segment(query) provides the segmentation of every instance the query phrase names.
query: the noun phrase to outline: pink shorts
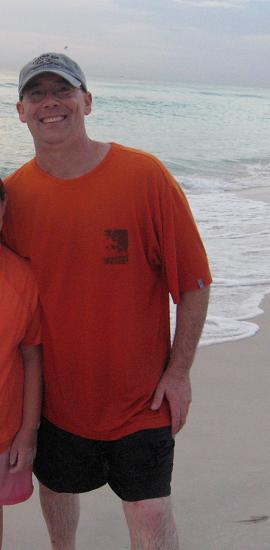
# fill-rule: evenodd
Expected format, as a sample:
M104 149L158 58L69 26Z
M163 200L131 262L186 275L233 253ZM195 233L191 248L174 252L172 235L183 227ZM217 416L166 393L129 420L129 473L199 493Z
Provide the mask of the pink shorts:
M26 500L30 497L33 491L32 474L32 469L28 469L17 473L11 474L9 471L9 457L10 449L0 453L0 506L5 505L17 504Z

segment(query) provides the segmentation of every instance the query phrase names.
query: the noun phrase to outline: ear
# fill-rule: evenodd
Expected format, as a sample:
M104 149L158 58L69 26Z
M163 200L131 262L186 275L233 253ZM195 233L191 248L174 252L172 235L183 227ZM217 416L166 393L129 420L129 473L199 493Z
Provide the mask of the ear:
M24 110L24 106L22 102L23 101L18 101L16 105L17 113L18 111L19 118L21 122L26 123L25 113Z
M92 96L90 92L85 92L84 95L84 103L85 101L84 113L85 115L89 115L91 113L92 105Z

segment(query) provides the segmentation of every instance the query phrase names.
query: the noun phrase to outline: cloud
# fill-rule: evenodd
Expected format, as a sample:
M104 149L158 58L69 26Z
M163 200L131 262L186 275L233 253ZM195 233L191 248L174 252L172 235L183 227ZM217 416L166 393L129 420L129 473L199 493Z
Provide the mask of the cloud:
M246 7L260 3L265 3L269 1L267 0L211 0L173 0L173 2L187 6L192 6L205 8L228 9L242 9Z

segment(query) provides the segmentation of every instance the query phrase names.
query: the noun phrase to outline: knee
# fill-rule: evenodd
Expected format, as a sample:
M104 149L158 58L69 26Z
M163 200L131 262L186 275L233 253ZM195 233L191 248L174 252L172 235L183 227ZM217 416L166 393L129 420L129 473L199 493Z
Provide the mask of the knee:
M168 515L169 508L169 504L166 500L168 499L152 499L148 500L144 500L135 502L124 502L124 510L127 518L133 521L137 520L141 523L146 523L157 524L161 523L164 517Z

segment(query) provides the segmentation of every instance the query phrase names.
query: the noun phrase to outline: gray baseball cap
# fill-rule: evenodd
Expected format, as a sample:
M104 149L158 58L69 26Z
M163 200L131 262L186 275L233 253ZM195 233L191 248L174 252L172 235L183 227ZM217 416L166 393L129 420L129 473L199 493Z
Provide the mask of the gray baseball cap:
M41 56L35 58L24 66L20 72L19 79L19 84L18 88L20 101L22 98L24 89L30 80L36 76L48 72L56 74L68 81L74 87L81 87L87 92L87 86L85 76L78 64L66 55L59 53L49 52L39 55Z

